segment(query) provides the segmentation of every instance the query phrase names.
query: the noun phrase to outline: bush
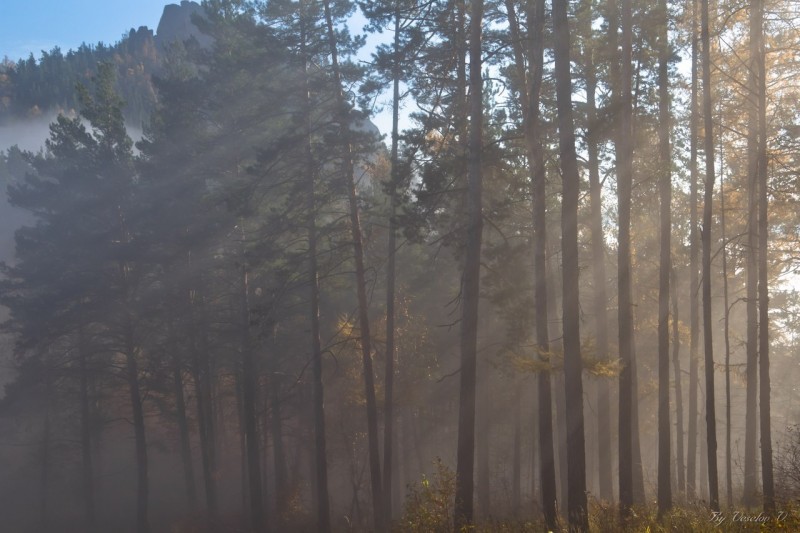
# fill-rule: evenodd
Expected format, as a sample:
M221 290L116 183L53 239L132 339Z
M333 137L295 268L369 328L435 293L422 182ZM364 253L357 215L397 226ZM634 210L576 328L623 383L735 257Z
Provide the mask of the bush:
M782 443L775 457L775 468L776 494L780 495L784 501L797 500L800 496L800 426L795 425L788 428L786 438Z
M435 473L431 481L424 474L422 479L419 483L409 486L403 515L399 522L397 530L405 532L434 533L448 533L452 530L453 512L455 492L455 473L438 458L434 461Z

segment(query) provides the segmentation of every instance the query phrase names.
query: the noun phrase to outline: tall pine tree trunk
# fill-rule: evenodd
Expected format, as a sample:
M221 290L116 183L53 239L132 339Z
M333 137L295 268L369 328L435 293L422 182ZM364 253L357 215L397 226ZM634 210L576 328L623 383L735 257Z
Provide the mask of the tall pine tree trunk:
M284 445L283 433L281 391L281 385L275 351L273 350L266 360L269 367L268 392L270 415L270 429L273 445L273 464L275 480L276 526L280 529L283 525L282 520L288 504L288 476L286 456ZM275 337L275 329L273 329L273 345Z
M758 242L759 253L758 266L759 352L759 386L760 391L759 404L762 475L762 486L764 497L763 508L766 513L772 513L775 509L775 503L771 427L771 393L769 353L770 348L769 339L768 248L768 193L767 188L768 178L766 104L766 56L763 36L764 16L764 0L755 0L752 7L756 12L757 19L756 24L757 33L753 36L756 42L757 56L756 66L758 83L757 91L758 113L758 222L759 229Z
M587 508L583 404L582 366L580 344L580 327L578 236L578 208L580 183L575 144L575 137L572 106L572 85L570 71L570 40L567 0L553 0L554 44L559 142L562 176L562 263L564 374L565 380L568 474L568 499L567 503L569 526L571 531L588 531L588 512Z
M252 518L249 507L249 482L247 456L247 433L245 427L244 402L243 386L244 378L244 372L240 365L236 370L235 389L236 394L235 398L236 402L238 428L237 435L239 439L239 464L240 470L239 474L241 503L241 516L252 527Z
M195 308L200 297L196 290L187 290L188 328L187 332L191 354L191 365L194 384L202 465L206 500L206 508L211 531L214 531L217 520L216 460L216 444L212 411L212 401L210 381L211 377L209 357L204 324L196 318Z
M546 232L545 168L540 129L539 108L543 69L543 33L545 18L545 1L539 0L528 4L527 18L528 24L528 47L525 47L514 2L505 0L511 34L516 73L521 87L520 102L523 113L523 123L529 169L531 176L531 194L533 202L534 294L536 341L539 358L544 361L550 361L549 345L546 249L547 245ZM551 376L549 370L537 373L538 430L536 443L533 447L533 459L538 446L540 465L540 487L545 521L549 529L556 529L556 490L552 411ZM527 70L525 59L526 52L528 57Z
M80 407L81 429L82 475L82 486L86 533L93 533L96 529L95 497L94 492L94 474L92 448L92 431L89 393L87 359L88 346L86 344L84 328L81 327L78 332L79 366L80 380Z
M401 61L401 9L400 0L395 1L392 84L393 89L392 104L391 172L389 189L390 203L387 272L386 313L386 361L384 389L384 421L383 492L385 511L385 523L390 525L392 518L393 470L394 416L394 406L393 395L395 370L394 366L395 352L395 303L397 228L396 214L399 183L399 121Z
M725 361L725 391L726 433L725 452L726 474L726 487L727 505L729 509L733 507L732 468L731 433L731 394L730 371L730 319L727 248L726 217L724 182L724 175L721 171L720 176L720 217L722 248L722 273L723 279L724 327ZM722 154L722 144L720 141L720 169L724 169Z
M331 64L335 81L338 111L337 116L339 131L343 145L342 168L348 189L350 222L353 241L356 285L358 302L359 330L366 401L368 449L372 495L373 514L376 531L382 531L385 527L384 520L385 514L382 493L380 455L378 437L378 420L373 368L365 268L364 263L363 241L354 172L355 171L350 131L350 120L339 63L337 42L329 0L323 4Z
M632 159L633 155L632 134L632 17L631 0L622 0L620 13L622 33L621 79L619 94L615 96L615 105L619 105L619 121L616 133L616 158L618 173L618 209L619 225L618 248L618 302L619 346L622 368L619 379L619 476L620 508L622 516L626 518L633 503L634 494L633 479L633 402L637 400L633 396L633 334L630 226L632 179ZM616 25L612 23L608 28L616 42ZM612 18L616 21L616 13L612 12ZM616 64L612 56L611 63Z
M170 347L173 352L173 389L175 397L176 413L182 462L187 500L191 513L195 512L197 504L196 487L194 475L194 470L192 462L191 445L187 418L181 360L177 353L178 348L175 341L175 337L171 334L170 336L174 343Z
M701 21L703 101L705 163L706 167L703 218L703 255L702 259L703 275L702 293L703 297L704 346L706 393L706 434L708 462L709 502L712 510L719 511L716 428L713 350L711 300L711 247L712 205L715 171L711 85L709 0L702 0Z
M676 467L677 489L679 493L685 493L685 469L684 446L683 404L682 381L682 375L680 361L680 344L679 329L677 281L674 268L672 274L672 329L673 369L675 384L676 440Z
M633 467L632 471L633 483L633 495L634 503L638 505L645 505L647 500L646 498L644 480L644 467L641 453L640 430L638 374L638 361L635 342L632 345L632 398L634 398L631 411L632 421L631 429L632 435L632 459Z
M514 392L514 414L512 448L512 475L511 490L512 494L511 498L512 516L518 519L521 508L521 475L522 471L521 456L522 412L521 393L521 384L517 381Z
M699 309L698 298L699 290L698 259L699 237L697 216L698 212L698 122L699 113L698 104L698 80L699 62L697 0L692 0L692 42L691 49L692 61L690 113L690 249L689 297L690 317L690 345L687 444L687 467L686 490L689 498L695 498L696 492L697 436L698 406L698 378Z
M132 317L127 317L125 327L124 336L127 379L132 410L135 439L135 451L137 474L137 533L149 533L148 511L149 489L148 466L148 457L146 441L144 416L139 381L139 374L131 321Z
M746 395L745 428L744 482L743 504L748 507L755 506L757 497L756 452L757 442L758 408L758 298L757 294L758 274L758 185L758 36L760 29L758 1L751 3L750 14L750 52L747 107L748 117L747 151L748 191L746 273L746 314L747 318L746 335Z
M530 4L527 14L529 48L525 48L512 2L506 2L512 36L517 73L520 80L527 80L525 94L521 95L521 106L524 111L524 128L529 168L531 175L534 263L534 306L536 334L536 345L539 359L551 364L548 322L546 192L546 180L544 156L541 140L541 128L539 112L544 61L545 0L536 0ZM537 393L538 415L537 442L532 448L539 451L541 503L547 527L552 530L556 529L557 505L553 435L551 372L546 370L537 373ZM526 72L524 57L526 51L528 55L528 68Z
M455 506L454 510L455 528L459 530L472 524L473 520L474 465L475 455L475 418L478 314L480 278L480 266L483 222L482 209L482 166L483 132L482 40L483 0L471 0L469 39L469 75L470 95L469 108L470 120L469 135L466 251L462 284L462 311L460 341L461 357Z
M598 360L606 360L608 356L608 332L605 251L605 244L602 220L602 187L600 181L599 167L596 95L597 80L592 47L590 43L584 50L584 62L586 89L587 121L587 146L591 209L592 269L594 288L594 311L596 346ZM609 381L601 377L597 382L597 446L599 490L599 498L608 501L613 500L611 465L611 434ZM588 12L584 14L584 32L591 37L591 2L586 1L586 8Z
M52 390L52 382L49 369L45 368L44 371L45 390L44 407L44 415L40 455L41 467L39 491L39 509L42 531L49 531L49 501L51 470L51 463L50 458L52 445L51 412Z
M317 168L312 149L311 95L308 76L311 63L311 57L308 47L308 7L305 1L301 1L301 53L303 64L304 88L304 135L307 189L306 194L308 252L310 295L310 320L311 332L313 381L312 390L314 430L314 477L315 493L314 498L317 510L317 530L321 533L327 533L331 531L327 468L327 447L325 429L324 394L322 375L322 355L320 331L320 293L317 252L316 201L316 180Z
M479 357L477 363L477 373L483 378L476 382L476 477L475 481L476 489L476 499L479 517L483 519L488 519L492 513L490 501L490 454L491 430L492 426L490 416L492 405L491 397L489 393L489 383L490 367L485 357Z
M671 445L669 357L669 313L671 258L671 166L670 139L670 103L668 73L670 52L668 40L668 10L666 0L660 0L658 4L659 25L658 30L659 58L658 73L659 123L658 129L659 152L660 242L659 297L658 332L658 511L660 518L671 508L672 502L670 468L671 464Z
M567 433L565 387L563 373L558 373L553 376L552 382L554 388L555 418L555 424L557 479L559 510L563 513L567 511L568 491L568 478ZM550 316L559 316L554 304L556 299L552 292L547 300L551 303ZM563 351L563 343L560 347L558 340L553 348L555 352ZM551 268L551 275L556 272L557 268ZM554 282L550 286L554 291L556 287Z
M266 526L264 513L260 462L258 426L256 409L257 403L257 371L254 360L250 331L250 314L248 292L248 270L243 258L241 269L240 290L240 350L242 366L242 405L243 425L245 441L250 520L253 531L258 532L265 531ZM242 234L244 240L244 230Z

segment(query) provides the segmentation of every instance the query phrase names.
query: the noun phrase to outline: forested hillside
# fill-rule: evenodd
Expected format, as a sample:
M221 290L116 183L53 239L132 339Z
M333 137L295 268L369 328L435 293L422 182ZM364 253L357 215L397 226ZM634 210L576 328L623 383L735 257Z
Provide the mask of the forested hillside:
M65 51L58 47L42 51L38 58L32 54L27 58L5 58L0 66L0 127L23 120L64 112L75 114L78 110L78 100L75 88L77 83L87 84L97 73L98 65L105 62L114 63L117 71L115 87L124 100L124 115L130 124L139 129L148 121L157 101L153 78L162 72L164 62L172 55L181 54L186 40L194 37L194 46L210 47L210 40L192 22L192 16L202 16L203 10L199 4L183 0L181 4L167 6L156 32L144 26L133 29L117 43L82 44L78 49Z
M798 395L800 169L800 9L790 0L725 1L533 0L486 1L212 0L168 6L156 32L142 26L111 46L99 44L2 65L0 123L14 125L54 113L44 150L8 149L0 154L0 179L7 194L1 238L4 373L12 377L0 401L0 529L11 531L208 531L763 531L800 529L800 399ZM378 114L392 118L383 138L371 122Z

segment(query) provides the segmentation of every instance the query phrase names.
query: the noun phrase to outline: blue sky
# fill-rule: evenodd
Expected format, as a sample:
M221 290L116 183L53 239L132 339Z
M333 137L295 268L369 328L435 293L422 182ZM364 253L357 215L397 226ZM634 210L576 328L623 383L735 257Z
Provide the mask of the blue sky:
M38 58L42 50L49 50L58 45L65 51L76 48L83 42L95 44L100 40L109 45L117 41L132 28L147 26L155 30L165 5L180 2L178 0L4 0L0 6L0 58L7 56L13 60L27 57L31 52Z

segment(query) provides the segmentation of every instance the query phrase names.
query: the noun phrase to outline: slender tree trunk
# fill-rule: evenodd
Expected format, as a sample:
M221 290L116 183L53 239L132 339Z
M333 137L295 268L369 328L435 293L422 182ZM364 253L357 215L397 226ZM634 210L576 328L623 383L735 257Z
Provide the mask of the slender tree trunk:
M84 330L80 328L78 332L79 365L80 381L80 405L81 427L82 475L82 486L86 532L91 533L96 531L96 520L94 486L94 474L92 450L92 431L89 392L89 378L87 366L87 349Z
M671 461L671 433L669 391L669 312L671 257L671 166L670 139L670 104L668 72L670 52L667 29L669 21L667 4L666 0L660 0L658 4L659 22L658 40L659 44L658 84L659 106L659 156L660 170L659 185L660 207L660 245L658 339L658 510L660 518L672 507L671 479L670 475Z
M697 498L702 502L707 502L709 498L708 467L708 454L703 452L708 450L701 447L698 460L698 481L697 485L698 493ZM706 442L707 428L706 424L699 424L698 441L702 443ZM705 400L705 383L701 380L700 385L699 395L701 399Z
M733 509L732 468L731 435L731 401L730 366L730 334L729 330L730 320L729 294L728 283L726 216L724 182L724 174L720 171L720 215L722 251L723 298L724 302L724 327L725 361L726 431L725 456L726 468L726 484L727 508ZM720 170L724 168L722 153L722 143L720 143Z
M746 276L746 313L747 319L746 356L746 400L745 425L744 490L742 503L748 507L755 506L757 498L756 454L758 414L758 298L757 294L758 274L758 188L759 184L758 177L758 35L760 31L759 8L760 3L756 1L750 5L750 52L747 107L748 115L747 151L748 175L748 198Z
M538 427L542 504L546 526L555 531L557 518L557 500L555 466L555 453L553 445L554 432L553 424L552 375L549 369L537 373L538 408L539 422ZM542 172L534 185L537 194L534 198L534 208L535 232L534 245L535 261L534 265L535 275L535 294L537 345L540 359L552 365L548 327L546 253L545 199L544 194L545 177Z
M632 396L634 400L632 403L632 459L633 467L632 471L633 483L633 495L634 503L638 505L645 505L647 501L644 482L644 467L641 454L640 427L638 385L638 359L635 342L632 346Z
M545 0L536 0L528 11L529 57L528 73L523 69L518 71L521 79L529 79L529 88L522 101L526 119L524 123L529 165L531 172L531 190L533 202L534 293L536 342L539 359L551 364L550 344L548 323L547 264L546 177L544 154L541 142L539 105L544 63ZM547 370L537 373L538 435L538 446L540 466L540 483L542 508L548 529L555 530L557 518L557 504L555 470L555 454L553 444L553 434L551 372ZM519 30L513 39L515 46L515 60L518 66L524 65L522 41ZM517 19L510 16L510 22Z
M672 332L673 340L672 344L673 354L673 368L675 384L676 440L676 459L677 489L679 493L685 493L685 476L683 414L682 375L680 361L680 346L679 329L677 281L674 267L672 273Z
M533 224L535 315L537 350L542 361L550 361L548 323L546 209L545 190L546 180L544 158L541 142L539 105L544 61L543 31L545 20L545 1L541 0L529 3L527 15L528 25L528 49L525 48L513 0L506 0L506 5L515 61L516 72L524 91L520 96L520 103L523 110L523 122L531 180L531 195L533 199ZM545 521L549 529L556 529L557 506L553 436L551 377L549 370L537 374L538 431L536 443L539 449L541 494ZM528 56L528 67L526 71L525 58L526 51ZM533 445L533 455L535 460L537 446ZM535 480L532 485L535 489Z
M532 397L531 405L532 409L530 459L530 478L529 482L530 494L527 502L535 504L542 501L540 492L542 485L540 473L541 465L540 456L539 419L541 415L538 397L538 383L536 386L536 392ZM550 436L551 448L552 446L552 436ZM527 510L524 506L521 512Z
M206 500L206 506L211 530L213 531L217 522L216 462L215 436L212 409L210 365L203 323L197 323L194 309L196 305L195 300L200 299L196 291L187 291L187 296L189 329L187 333L189 339L191 354L192 373L194 384L204 484Z
M372 360L371 340L363 246L363 241L354 172L354 164L350 131L350 121L338 59L338 49L329 0L323 3L331 63L336 84L339 130L343 144L343 158L342 171L347 182L349 200L350 220L354 251L355 273L357 289L360 336L367 414L367 430L373 513L376 530L381 531L385 528L384 520L385 514L382 492L380 455L378 437L378 420Z
M244 434L246 447L246 458L250 515L251 526L254 531L261 532L266 530L265 516L263 506L263 499L260 460L258 426L256 409L257 403L257 377L258 373L253 356L250 329L250 319L248 277L247 265L243 262L241 269L240 320L241 333L240 346L242 362L242 409Z
M387 271L386 314L386 360L384 390L384 421L383 492L385 511L384 521L388 526L392 520L392 497L394 425L394 405L393 401L395 345L395 300L397 229L396 213L397 209L397 190L399 186L399 119L401 62L401 19L400 0L395 2L394 21L393 63L392 82L393 87L392 114L391 181L389 190L390 202Z
M769 353L770 348L769 337L768 250L769 229L768 222L768 169L766 107L766 58L763 34L764 4L763 0L756 0L752 7L757 13L757 32L755 38L757 44L758 114L758 215L759 237L758 241L759 253L758 305L759 311L759 343L760 425L762 484L764 496L763 508L766 513L774 513L775 505L771 428L771 393Z
M568 472L566 407L564 378L563 373L557 373L552 379L554 389L555 417L555 436L557 445L556 449L557 481L559 510L562 514L567 511L568 491ZM558 316L555 306L551 303L551 309L550 316ZM553 294L547 299L552 303L556 300ZM559 352L558 342L553 350ZM555 267L550 272L556 272ZM552 289L556 287L551 284Z
M145 533L149 532L148 511L149 487L148 472L148 458L146 442L144 415L139 383L139 374L130 316L126 321L124 335L127 378L132 409L135 440L137 475L137 533Z
M267 362L270 366L268 384L269 388L270 426L273 444L273 457L275 481L276 523L278 528L283 527L282 518L287 509L288 499L288 476L286 456L283 439L282 407L280 398L281 386L277 364L274 360L276 356L274 352L267 357Z
M181 361L177 354L177 348L174 342L170 348L173 352L173 388L175 396L176 408L176 413L184 477L187 499L190 511L194 513L196 509L197 503L196 487L192 459L191 446L186 411Z
M317 250L316 203L316 180L317 168L312 149L311 103L310 86L308 76L310 65L310 54L307 48L308 37L307 28L307 3L303 0L301 4L301 52L303 63L304 85L304 131L307 189L306 194L309 274L310 292L310 316L312 351L313 385L314 453L315 483L316 490L315 495L317 511L317 530L321 533L329 533L331 529L328 487L324 402L324 392L322 376L322 354L320 332L320 293Z
M557 97L559 141L562 175L562 221L563 324L564 366L566 407L568 474L568 497L567 506L570 531L588 531L588 515L586 491L585 452L583 406L582 364L580 346L580 334L578 234L578 208L580 185L576 151L572 104L572 85L570 71L570 39L567 0L553 0L555 72Z
M619 225L618 248L618 302L619 348L622 367L619 380L619 476L620 508L623 519L627 517L634 500L632 439L633 433L633 353L633 330L631 278L630 223L632 178L632 159L633 155L632 136L632 11L630 0L622 0L621 7L622 46L621 69L621 84L619 94L615 96L615 104L620 106L617 134L616 158L618 173L618 209ZM616 43L616 24L609 24L609 31ZM616 20L615 9L612 13L612 20ZM612 56L612 66L616 62Z
M515 386L514 397L515 401L514 406L514 419L512 449L512 514L515 518L519 517L521 506L521 473L522 469L521 458L521 445L522 421L521 412L522 408L521 399L521 386L518 380Z
M476 434L475 438L476 448L476 495L479 517L483 519L488 519L492 513L490 501L490 462L489 458L492 426L490 416L492 408L489 392L489 383L490 368L484 357L479 357L477 364L477 373L484 378L476 382Z
M706 395L706 419L709 489L709 501L711 509L719 512L716 427L713 350L711 304L711 249L712 205L715 171L711 85L709 0L701 0L702 9L701 20L703 103L704 127L705 132L704 139L706 172L705 181L703 220L703 283L702 287L703 297L704 345L705 361Z
M239 439L239 462L240 470L239 474L241 503L241 513L242 519L251 522L251 515L249 507L249 492L247 454L247 438L245 426L243 383L244 379L244 372L240 366L236 372L236 399L238 430L237 435ZM253 524L249 524L251 528Z
M462 284L462 311L460 341L461 358L455 506L454 511L455 530L459 530L473 523L474 463L475 459L475 420L478 313L479 302L480 270L483 218L482 211L483 90L482 71L482 44L483 0L471 0L469 47L470 122L469 135L466 251Z
M692 60L690 135L690 264L689 282L690 334L689 384L688 405L687 469L686 490L689 498L694 498L696 494L697 430L698 410L698 354L699 332L699 308L698 301L699 283L698 268L699 240L697 215L698 211L698 118L699 114L698 103L698 84L697 75L699 68L697 0L692 0Z
M51 431L51 408L52 386L49 369L45 368L44 373L45 388L43 429L40 454L41 464L40 485L39 489L40 493L39 508L42 531L49 531L49 500L51 471L50 458L51 442L52 438Z
M602 187L600 182L598 144L596 94L597 81L592 46L588 44L584 50L584 61L587 107L587 143L591 212L592 258L592 268L594 287L594 311L597 358L605 361L608 356L608 332L605 251L605 244L602 220ZM608 379L600 378L597 382L597 446L599 489L599 498L608 501L613 500L611 465L611 434L609 384ZM591 2L586 2L586 9L584 29L585 34L591 37Z

